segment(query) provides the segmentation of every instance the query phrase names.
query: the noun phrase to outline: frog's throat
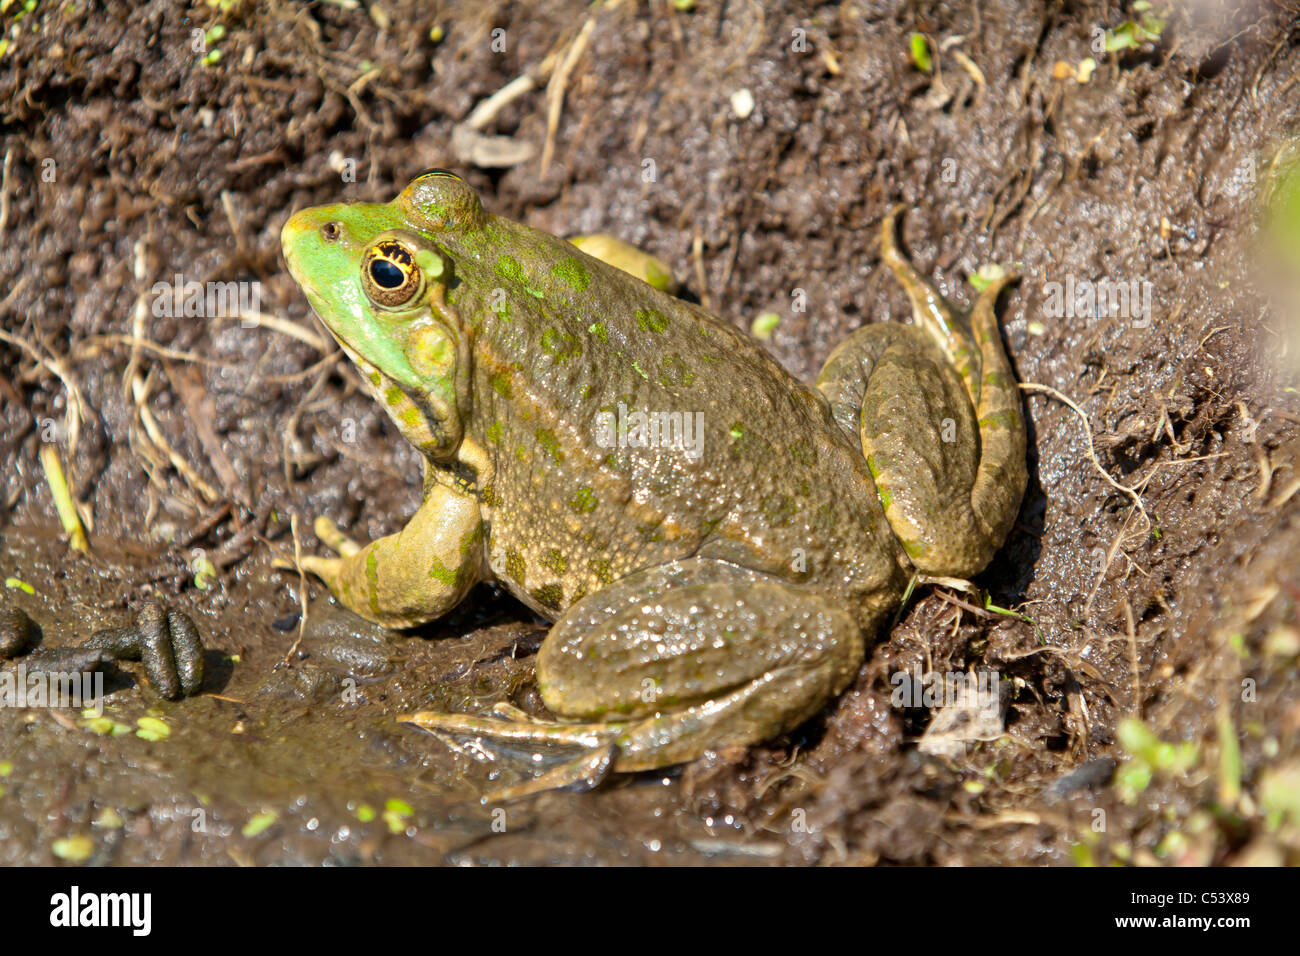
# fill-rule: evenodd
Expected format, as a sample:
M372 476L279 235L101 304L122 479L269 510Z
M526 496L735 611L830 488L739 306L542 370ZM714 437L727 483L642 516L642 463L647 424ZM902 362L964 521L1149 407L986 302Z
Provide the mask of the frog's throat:
M443 462L453 459L463 436L463 422L461 410L434 396L414 395L363 358L339 338L340 346L362 375L365 386L377 403L385 409L403 437L426 458L432 461Z

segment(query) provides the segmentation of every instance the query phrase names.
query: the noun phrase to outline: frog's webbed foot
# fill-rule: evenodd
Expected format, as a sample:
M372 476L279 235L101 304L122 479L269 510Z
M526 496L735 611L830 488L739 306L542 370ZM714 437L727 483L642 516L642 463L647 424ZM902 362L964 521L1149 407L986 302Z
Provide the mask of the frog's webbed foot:
M538 747L573 746L584 748L582 753L518 785L498 789L480 796L483 804L499 803L550 790L574 786L590 789L600 784L614 767L617 754L616 739L623 729L619 724L572 724L535 718L508 704L498 704L492 708L497 717L479 717L471 715L425 711L398 718L398 722L414 724L437 735L468 736L518 744L530 744Z
M894 236L896 209L883 222L881 238L883 260L910 298L914 324L880 323L860 328L836 348L824 366L817 383L841 428L858 436L889 524L915 567L926 573L968 578L982 570L1002 544L1015 519L1027 481L1024 425L1018 388L1000 336L994 303L1006 279L995 281L981 293L969 315L954 307L915 269L897 247Z
M326 557L314 555L303 555L300 560L302 569L322 580L333 593L337 593L341 574L345 560L362 550L362 545L346 535L330 518L319 516L313 521L313 531L325 547L335 552L340 557ZM295 570L294 562L278 557L272 560L273 567L284 570Z
M607 771L629 772L654 769L691 760L711 749L761 742L793 728L814 714L847 684L862 660L863 636L859 623L833 599L770 575L703 558L694 558L635 573L573 605L551 629L537 661L538 686L546 706L562 719L537 720L507 706L496 711L510 719L423 712L406 720L436 733L534 745L580 746L586 754L524 785L526 792L594 780Z

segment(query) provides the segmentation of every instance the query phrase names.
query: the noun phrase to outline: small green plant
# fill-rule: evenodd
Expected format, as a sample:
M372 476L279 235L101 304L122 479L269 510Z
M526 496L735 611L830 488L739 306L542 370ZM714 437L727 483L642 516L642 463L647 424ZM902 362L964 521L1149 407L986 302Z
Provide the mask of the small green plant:
M222 24L218 23L207 30L203 37L204 45L209 48L202 61L204 66L213 66L220 62L223 53L216 45L226 36L226 27Z
M1146 0L1138 0L1133 6L1133 12L1141 14L1140 19L1127 21L1115 29L1107 31L1105 39L1105 51L1113 53L1141 47L1145 44L1158 42L1168 20L1152 13L1152 4Z
M1117 726L1117 738L1129 757L1115 773L1115 789L1122 802L1133 804L1151 783L1157 773L1175 777L1185 774L1200 762L1200 752L1196 744L1189 742L1174 744L1163 741L1138 719L1126 718Z
M910 52L912 61L918 70L929 74L932 69L932 60L929 42L923 33L915 32L910 36Z

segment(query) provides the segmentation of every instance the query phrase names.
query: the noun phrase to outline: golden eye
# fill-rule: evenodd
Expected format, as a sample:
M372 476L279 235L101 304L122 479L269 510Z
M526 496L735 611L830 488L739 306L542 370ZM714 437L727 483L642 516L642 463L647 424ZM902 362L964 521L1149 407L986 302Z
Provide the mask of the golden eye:
M376 243L367 251L362 264L362 286L367 296L376 304L383 307L392 308L403 306L416 297L423 285L422 274L411 252L401 243L391 238Z

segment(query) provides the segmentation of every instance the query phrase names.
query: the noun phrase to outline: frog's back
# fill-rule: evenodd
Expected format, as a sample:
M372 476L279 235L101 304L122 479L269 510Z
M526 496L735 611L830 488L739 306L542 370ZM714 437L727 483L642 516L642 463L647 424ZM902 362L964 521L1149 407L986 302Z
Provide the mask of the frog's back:
M657 290L549 235L493 217L484 228L483 245L455 251L463 282L451 291L451 299L475 326L475 401L471 429L496 464L484 503L490 529L489 562L499 578L538 610L554 615L585 595L636 570L693 555L714 557L855 597L873 593L898 573L891 540L861 451L835 423L824 400L785 371L757 342L703 310ZM491 248L527 250L518 256L485 253Z

